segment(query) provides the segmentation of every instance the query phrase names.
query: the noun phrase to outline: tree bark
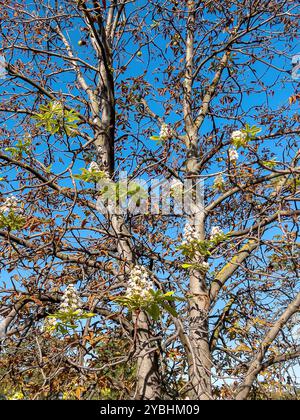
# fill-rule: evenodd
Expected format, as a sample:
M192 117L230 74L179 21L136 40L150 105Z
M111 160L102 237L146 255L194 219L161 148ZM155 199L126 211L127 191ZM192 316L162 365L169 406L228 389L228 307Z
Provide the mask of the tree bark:
M192 296L189 301L189 339L192 347L193 355L192 354L193 363L189 366L191 390L191 395L193 399L208 400L212 399L211 374L211 365L212 367L209 343L208 319L209 311L209 300L204 277L195 271L191 276L190 281L190 292Z
M138 355L137 364L137 383L135 399L140 400L157 400L162 398L161 391L161 382L159 372L159 355L158 351L153 351L152 349L155 344L155 341L149 341L152 336L149 326L149 320L147 314L142 311L133 317L137 330L136 332L138 349L137 350Z
M189 337L191 357L189 357L189 375L190 395L193 399L208 400L212 398L211 377L211 359L209 345L208 316L209 312L209 299L206 282L206 275L196 270L192 270L190 274L190 297L188 302L189 306ZM193 84L194 58L194 30L196 23L196 6L194 1L188 1L188 8L187 29L186 46L186 64L184 88L184 97L183 106L186 135L187 158L186 169L187 176L193 184L194 195L191 200L197 199L196 194L196 184L199 176L198 153L198 127L195 123L192 104L193 100L192 96ZM199 242L205 239L205 216L202 209L191 203L190 209L189 220L190 224L195 228ZM194 262L201 263L203 258L199 256Z
M135 392L134 399L143 400L155 400L161 398L161 384L159 372L159 363L158 365L159 356L157 351L153 350L153 346L155 345L155 341L151 340L152 336L150 322L147 315L144 311L140 311L137 315L133 313L133 322L135 326L135 353L137 357L136 391ZM129 232L125 224L123 216L113 215L111 219L113 229L118 239L117 240L118 252L121 259L125 264L125 272L127 276L130 272L130 267L135 261L135 256L129 238Z
M111 52L106 39L105 31L101 31L101 51L102 59L99 63L99 73L100 73L98 89L100 93L98 103L92 103L91 108L95 125L95 143L97 150L97 154L96 159L99 166L103 170L112 178L114 177L115 161L114 147L115 127L115 104L114 83L112 69L112 61ZM151 336L148 318L142 311L138 318L133 320L136 324L137 331L136 338L137 342L136 344L138 353L137 364L137 398L150 400L158 398L160 393L160 382L158 378L158 365L155 353L149 351L149 340ZM131 267L135 262L135 258L130 239L130 233L127 228L125 218L118 213L118 205L116 196L116 207L107 216L117 239L118 254L125 267L124 274L128 275Z
M267 352L271 345L278 335L282 328L294 314L298 312L300 308L300 292L292 303L289 304L287 308L269 331L262 342L258 351L256 355L252 361L246 374L243 383L240 387L235 400L246 400L248 397L252 386L257 376L262 369L263 363L264 358Z

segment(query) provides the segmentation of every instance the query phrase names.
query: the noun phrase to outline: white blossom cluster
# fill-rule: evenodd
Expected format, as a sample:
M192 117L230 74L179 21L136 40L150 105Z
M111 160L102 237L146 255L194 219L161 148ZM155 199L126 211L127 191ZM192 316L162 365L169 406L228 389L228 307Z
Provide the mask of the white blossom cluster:
M109 178L109 175L107 171L99 166L97 162L93 161L89 164L88 170L91 174L97 172L97 173L101 172L105 174L104 176L105 178Z
M241 141L241 142L245 141L247 137L247 133L243 132L239 130L235 130L237 131L233 131L231 135L231 140L234 141Z
M176 199L181 199L183 195L184 190L183 192L184 185L180 180L176 180L172 182L170 190L172 197L174 197Z
M64 292L59 308L59 312L72 316L75 311L77 315L82 315L83 312L81 308L82 304L81 300L78 293L73 285L68 285ZM41 331L52 333L56 328L59 323L60 318L58 314L56 318L55 314L54 316L50 316L45 319L44 324Z
M74 286L75 285L68 285L64 292L62 299L62 301L59 307L59 311L62 312L72 312L79 311L80 314L82 312L80 308L81 308L82 304L79 296L77 291Z
M198 237L194 226L189 222L188 221L185 225L183 235L183 239L182 244L185 245L190 243L198 239Z
M96 162L92 161L89 166L88 171L91 172L100 172L100 170L101 170L99 166Z
M236 162L239 158L239 154L236 149L236 148L231 147L233 148L230 148L229 151L229 158L231 162Z
M214 180L213 188L218 189L223 187L225 183L225 182L224 178L222 174L220 174L216 176Z
M210 267L209 263L204 261L205 262L201 262L203 263L201 264L204 271L208 271Z
M55 107L61 107L62 106L61 102L60 102L56 100L53 102L53 107L57 108Z
M19 203L17 198L14 196L12 195L8 197L7 198L2 206L0 206L0 213L7 213L11 211L15 212L18 211L19 207Z
M224 233L222 229L220 228L222 227L217 226L213 226L211 230L211 232L210 239L213 240L217 237L223 235L224 235Z
M164 123L165 124L162 124L160 132L160 138L162 139L166 139L170 137L171 135L171 129L169 125Z
M44 324L42 330L43 331L49 331L54 330L57 324L57 320L58 319L54 318L47 317L44 322Z
M150 298L150 290L153 290L154 286L146 268L141 265L135 265L135 267L131 270L128 284L126 292L127 297L131 298L135 296L139 296L144 299Z
M171 190L173 190L182 189L184 185L182 181L178 180L176 180L172 182L171 186Z

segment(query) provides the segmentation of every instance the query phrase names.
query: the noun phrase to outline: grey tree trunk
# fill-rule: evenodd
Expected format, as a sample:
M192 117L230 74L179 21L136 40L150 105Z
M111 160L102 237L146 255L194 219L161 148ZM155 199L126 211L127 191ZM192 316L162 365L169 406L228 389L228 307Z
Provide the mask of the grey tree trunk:
M155 347L155 341L150 340L151 336L151 332L149 329L149 321L145 312L142 311L133 318L137 329L136 335L137 335L138 354L137 365L137 385L135 398L139 400L154 400L161 399L161 384L159 372L159 355L158 351L153 351L152 348Z
M209 302L204 277L198 273L194 272L191 276L190 283L190 289L191 297L189 303L189 338L193 352L192 357L193 363L189 366L191 391L191 395L194 399L205 400L209 400L212 398L211 377L211 358L209 344L208 319L209 307Z
M159 363L158 365L159 356L158 352L154 349L156 344L154 340L151 340L152 336L150 325L150 322L145 312L142 311L133 315L133 321L136 333L135 336L135 353L137 357L136 391L135 392L134 399L145 400L153 400L161 398L161 384L159 372ZM113 229L118 239L118 252L120 257L125 263L125 271L128 275L130 271L130 266L135 262L135 258L129 238L130 236L122 216L114 215L111 220Z
M114 147L115 125L115 104L114 83L112 70L112 60L111 51L105 35L105 30L101 34L102 39L101 52L101 58L99 62L99 96L93 100L91 107L95 124L95 144L97 148L97 162L101 169L106 171L113 178L115 165ZM136 345L138 353L137 360L137 398L142 399L155 399L159 397L160 393L160 383L158 377L158 368L157 357L155 353L149 351L149 341L151 336L149 328L149 323L146 315L142 313L135 320L137 332L136 337ZM123 216L116 214L109 214L108 218L117 240L117 246L120 260L124 262L125 274L129 272L131 267L135 262L135 258L130 239L130 233L127 228L125 220Z

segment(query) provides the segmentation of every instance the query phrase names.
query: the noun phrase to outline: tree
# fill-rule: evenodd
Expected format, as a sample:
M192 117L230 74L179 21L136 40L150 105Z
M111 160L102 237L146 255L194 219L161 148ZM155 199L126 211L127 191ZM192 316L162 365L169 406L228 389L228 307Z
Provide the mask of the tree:
M297 1L175 1L47 1L31 2L8 0L1 2L1 53L5 59L1 84L0 178L1 186L0 231L1 297L1 393L10 398L77 398L178 399L187 397L201 400L263 398L298 396L291 372L299 357L297 322L300 305L299 282L299 147L297 143L299 128L297 71L291 72L292 56L296 54L300 7ZM149 195L150 180L162 181L164 195L170 187L170 211L156 211L154 194ZM187 197L188 206L182 214L174 213L174 205ZM131 211L117 211L130 200ZM100 207L106 198L110 207ZM128 182L121 178L126 171Z

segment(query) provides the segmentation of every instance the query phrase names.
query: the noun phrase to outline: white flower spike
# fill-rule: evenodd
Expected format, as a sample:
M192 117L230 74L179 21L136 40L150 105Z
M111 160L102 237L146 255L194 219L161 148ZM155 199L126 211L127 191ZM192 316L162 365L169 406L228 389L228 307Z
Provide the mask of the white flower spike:
M150 290L153 290L154 286L146 268L141 265L135 265L130 274L129 280L126 292L127 297L131 298L135 296L139 296L145 299L150 298Z
M213 226L211 230L211 234L210 239L213 240L217 237L223 235L224 235L224 233L222 229L220 228L222 227L217 226Z
M208 271L210 267L209 263L204 261L202 264L202 267L204 271Z
M198 239L198 237L194 226L189 223L191 222L187 222L185 225L184 229L183 238L182 244L185 245L190 243Z
M88 170L90 172L100 172L100 168L98 164L97 163L93 161L93 162L90 163Z
M17 198L14 196L12 195L8 197L7 198L2 206L0 206L0 212L3 213L7 213L10 211L16 212L17 211L19 207L19 203Z
M247 136L247 134L246 133L239 130L235 130L237 131L233 131L231 135L231 140L234 141L242 142L246 140Z
M73 285L68 285L64 292L61 303L59 307L60 312L72 312L79 311L79 313L82 313L81 309L82 303L79 296L77 291Z
M167 124L162 124L160 132L160 139L164 140L170 137L171 135L171 129L169 125Z
M220 174L216 176L214 181L213 188L216 189L220 189L224 187L225 183L225 182L224 178L222 174Z
M235 148L231 148L230 150L229 148L229 158L231 162L235 163L239 158L239 154Z

